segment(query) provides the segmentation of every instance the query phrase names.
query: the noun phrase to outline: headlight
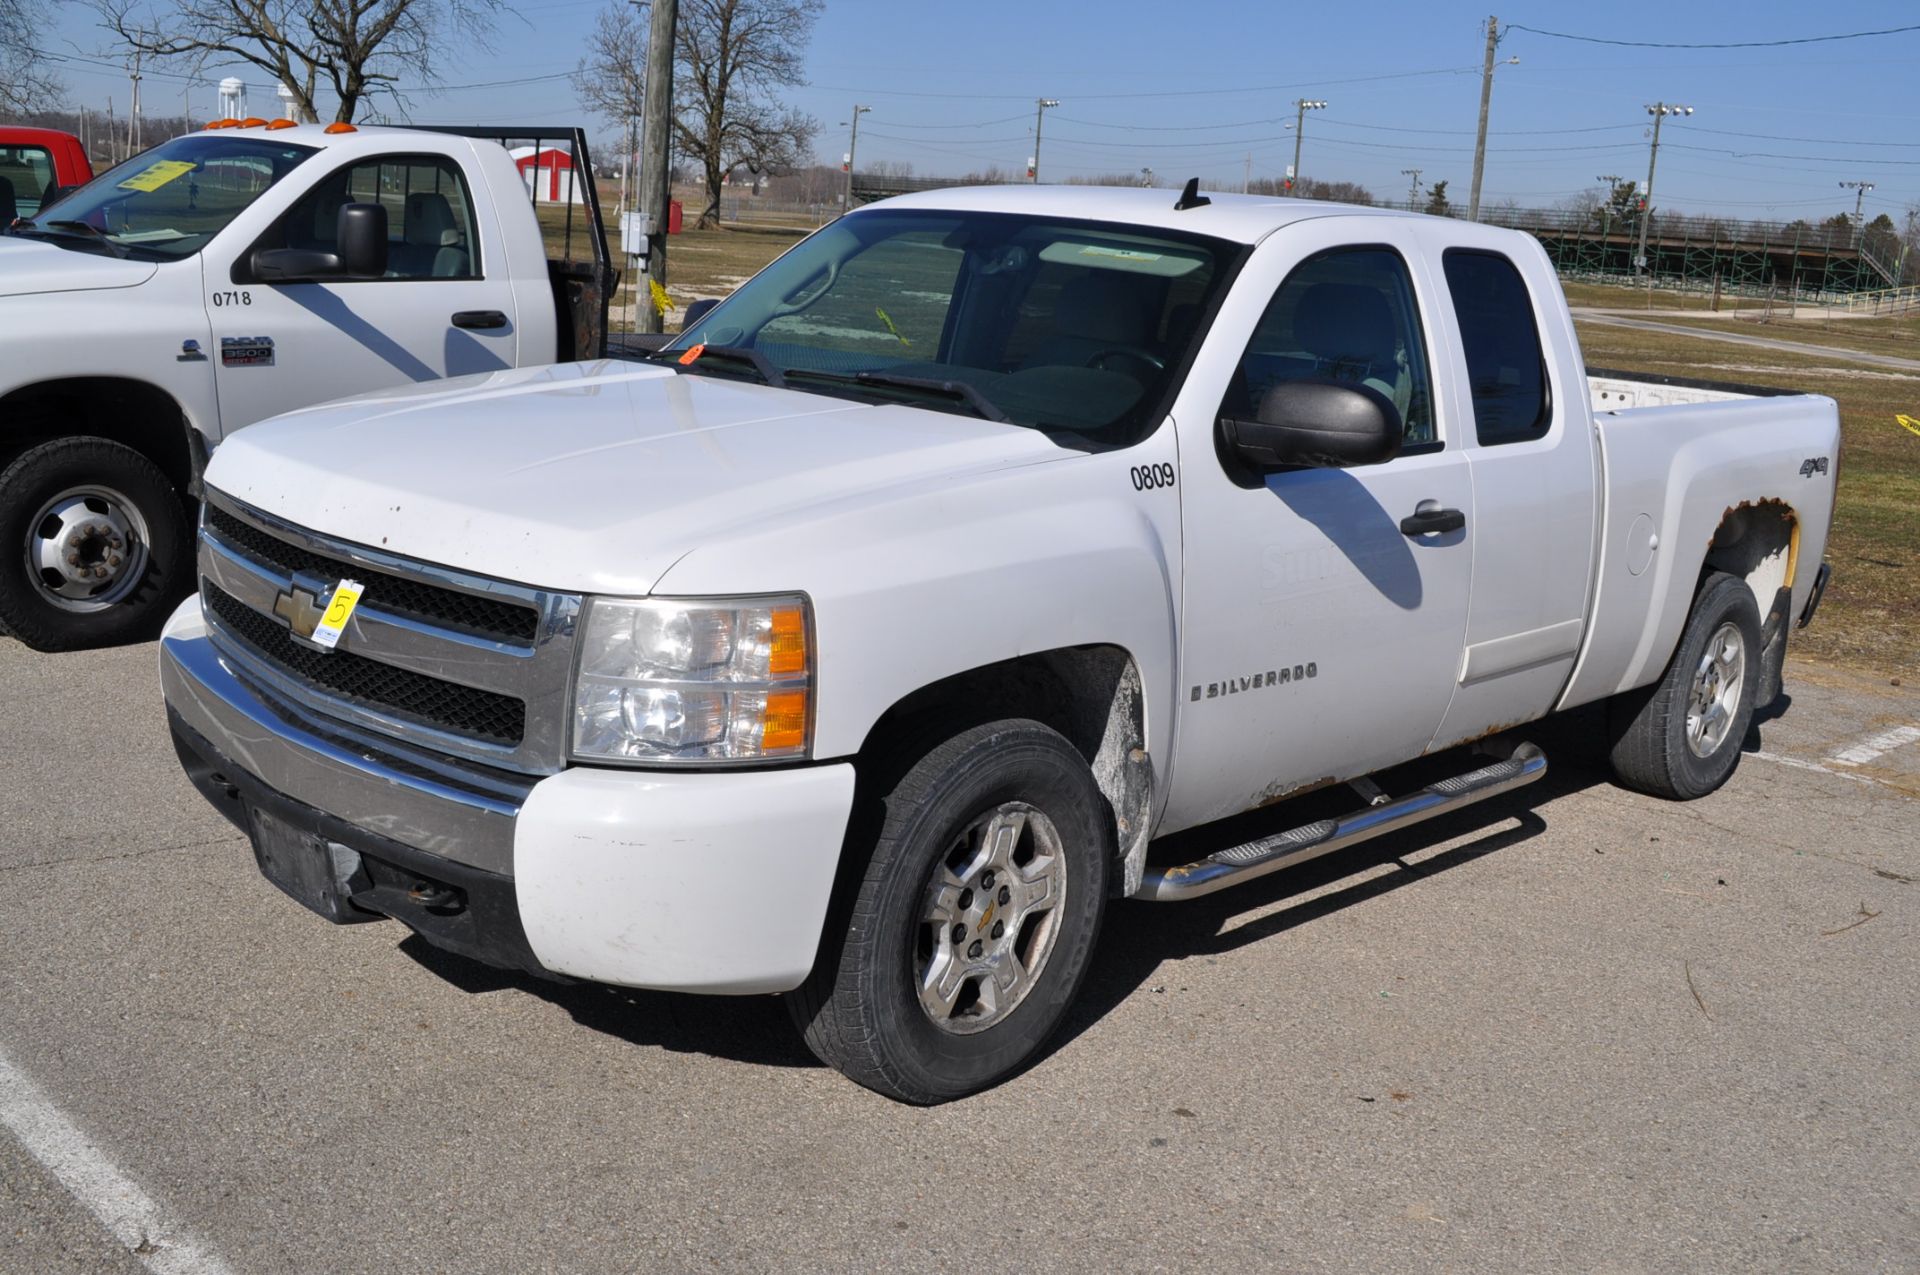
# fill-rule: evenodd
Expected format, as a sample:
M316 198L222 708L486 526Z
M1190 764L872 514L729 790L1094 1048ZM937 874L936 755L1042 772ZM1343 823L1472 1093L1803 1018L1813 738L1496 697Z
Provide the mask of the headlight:
M811 740L811 611L803 595L755 598L682 600L590 598L579 640L580 655L574 687L573 753L579 759L698 763L805 757Z

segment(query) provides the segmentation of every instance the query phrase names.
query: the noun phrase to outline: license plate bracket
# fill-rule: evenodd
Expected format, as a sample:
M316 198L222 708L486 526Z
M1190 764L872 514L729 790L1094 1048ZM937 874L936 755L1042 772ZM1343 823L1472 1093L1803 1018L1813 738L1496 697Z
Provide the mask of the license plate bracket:
M350 900L353 878L364 873L358 852L304 830L266 810L252 804L247 808L250 838L258 866L268 880L293 899L334 924L347 924L385 919L379 915L354 906Z

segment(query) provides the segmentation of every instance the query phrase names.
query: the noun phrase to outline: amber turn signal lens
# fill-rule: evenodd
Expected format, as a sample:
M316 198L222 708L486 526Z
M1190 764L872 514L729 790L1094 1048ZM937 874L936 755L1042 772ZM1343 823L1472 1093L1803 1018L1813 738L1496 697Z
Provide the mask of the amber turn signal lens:
M762 752L768 754L804 748L806 742L808 705L808 692L803 690L769 692L767 696L762 737Z
M781 608L772 610L769 657L769 673L775 677L804 675L807 670L806 634L804 613L798 608Z

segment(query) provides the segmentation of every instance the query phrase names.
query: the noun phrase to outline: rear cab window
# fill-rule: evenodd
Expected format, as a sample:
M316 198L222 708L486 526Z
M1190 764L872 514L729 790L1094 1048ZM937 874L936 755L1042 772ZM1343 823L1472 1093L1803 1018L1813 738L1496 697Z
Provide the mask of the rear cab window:
M1546 436L1552 421L1549 381L1530 293L1514 262L1499 253L1474 249L1447 249L1443 255L1443 268L1461 336L1462 350L1467 367L1477 441L1484 447L1529 441Z

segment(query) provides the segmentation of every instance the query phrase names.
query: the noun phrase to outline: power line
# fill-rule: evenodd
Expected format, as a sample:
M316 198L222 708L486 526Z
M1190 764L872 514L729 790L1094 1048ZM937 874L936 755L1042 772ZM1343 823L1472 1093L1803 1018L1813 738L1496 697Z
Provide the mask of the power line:
M1525 31L1549 37L1588 43L1628 47L1674 49L1722 49L1779 47L1858 39L1920 31L1920 24L1859 32L1765 41L1702 43L1680 43L1626 40L1570 34L1535 28L1516 23L1507 23L1507 29Z

